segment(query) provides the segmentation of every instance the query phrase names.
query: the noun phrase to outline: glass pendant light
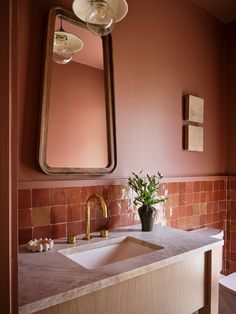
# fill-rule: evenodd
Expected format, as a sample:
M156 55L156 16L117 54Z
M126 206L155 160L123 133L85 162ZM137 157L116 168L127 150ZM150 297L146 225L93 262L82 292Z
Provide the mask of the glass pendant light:
M100 36L105 36L111 32L114 27L115 24L114 13L113 11L106 0L95 0L91 2L91 4L90 8L86 17L86 24L89 29L94 33Z
M61 64L66 64L72 60L73 52L68 49L67 46L67 41L68 39L65 32L65 35L63 30L62 32L61 30L54 33L54 42L53 55L53 59L56 63Z
M128 6L126 0L74 0L72 6L73 11L78 18L85 22L89 30L90 30L97 35L101 36L105 36L111 32L114 27L115 23L121 21L126 15L128 11Z
M65 64L69 63L72 59L73 53L78 52L83 47L83 43L78 37L73 34L65 32L62 26L62 18L61 20L61 25L59 30L54 32L54 36L53 57L53 61L59 64Z

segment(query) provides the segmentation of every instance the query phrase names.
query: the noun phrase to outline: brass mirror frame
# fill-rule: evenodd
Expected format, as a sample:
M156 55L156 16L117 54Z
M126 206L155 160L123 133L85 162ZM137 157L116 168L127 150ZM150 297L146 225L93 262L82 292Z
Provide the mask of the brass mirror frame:
M61 16L70 22L83 28L87 29L86 24L80 20L71 12L60 7L52 7L49 13L48 25L46 37L46 48L43 77L43 86L40 122L39 155L39 164L41 169L48 174L62 174L69 175L67 174L88 175L101 175L112 172L115 168L117 163L116 148L115 117L114 85L113 72L112 45L112 39L110 33L108 36L102 37L104 69L105 102L106 110L107 138L108 160L108 164L106 168L89 168L57 167L51 167L47 165L46 160L48 125L48 118L50 102L50 96L52 68L53 45L56 16Z

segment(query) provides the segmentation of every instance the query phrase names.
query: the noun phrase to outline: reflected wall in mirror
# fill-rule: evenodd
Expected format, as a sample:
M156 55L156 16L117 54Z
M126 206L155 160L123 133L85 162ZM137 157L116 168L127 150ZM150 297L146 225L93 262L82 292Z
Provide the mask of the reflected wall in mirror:
M102 38L96 36L89 31L84 23L76 18L72 12L58 8L52 8L49 17L44 74L39 153L39 162L42 170L49 174L103 174L113 171L116 165L115 127L112 55L110 35ZM54 35L55 31L61 31L61 26L66 33L60 32L58 34L73 34L83 42L82 47L72 54L72 59L63 64L58 63L55 57ZM68 37L66 45L68 49L73 49L76 43Z

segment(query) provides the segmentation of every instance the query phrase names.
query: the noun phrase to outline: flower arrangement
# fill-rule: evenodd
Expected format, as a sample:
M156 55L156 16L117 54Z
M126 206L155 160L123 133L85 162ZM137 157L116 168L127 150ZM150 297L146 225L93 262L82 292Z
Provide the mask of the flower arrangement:
M150 207L161 202L162 202L166 201L168 197L166 194L161 196L158 196L158 192L163 186L164 185L160 183L160 181L163 177L159 171L157 175L149 176L147 173L147 176L143 178L141 177L142 171L140 171L139 175L132 172L133 176L134 177L129 177L128 180L128 184L131 188L136 194L134 197L134 204L143 206Z

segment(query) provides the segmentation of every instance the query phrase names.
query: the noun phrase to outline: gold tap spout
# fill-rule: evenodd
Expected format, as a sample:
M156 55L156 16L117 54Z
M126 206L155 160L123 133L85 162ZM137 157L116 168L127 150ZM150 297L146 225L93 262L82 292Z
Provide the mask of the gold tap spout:
M103 218L107 218L107 207L105 202L102 196L101 196L97 194L93 194L87 199L86 206L86 224L85 228L86 228L85 238L83 239L88 240L90 240L91 239L90 232L91 207L93 202L97 199L99 200L100 208L101 206Z

